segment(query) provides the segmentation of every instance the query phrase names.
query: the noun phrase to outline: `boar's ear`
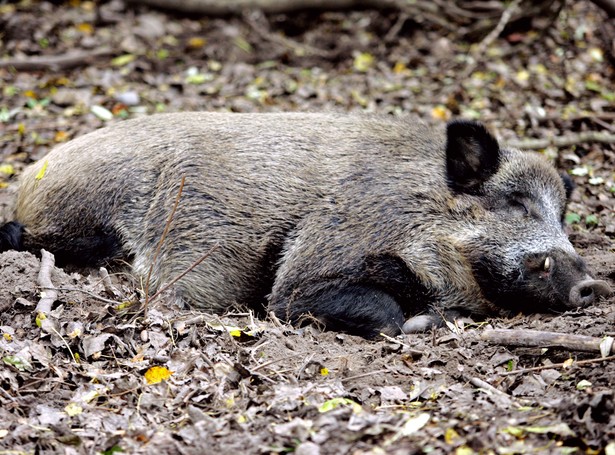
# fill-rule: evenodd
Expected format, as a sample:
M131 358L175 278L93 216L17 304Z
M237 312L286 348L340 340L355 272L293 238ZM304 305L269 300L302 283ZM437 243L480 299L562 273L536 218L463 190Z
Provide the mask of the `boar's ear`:
M446 162L447 176L452 189L459 192L477 192L485 181L498 171L500 160L500 150L498 142L481 123L471 121L457 120L447 123Z
M575 187L575 185L572 179L568 174L564 173L560 173L561 179L562 179L565 190L566 197L566 201L568 202Z

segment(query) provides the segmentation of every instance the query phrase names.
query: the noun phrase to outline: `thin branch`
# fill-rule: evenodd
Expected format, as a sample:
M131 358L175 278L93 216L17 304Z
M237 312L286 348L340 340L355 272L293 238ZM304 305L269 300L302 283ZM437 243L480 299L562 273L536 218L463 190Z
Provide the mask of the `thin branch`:
M580 366L607 361L611 361L615 360L615 355L612 356L590 359L575 361L571 364L568 362L564 362L556 364L544 365L530 368L520 369L504 372L498 373L502 376L506 376L516 374L538 371L547 369L568 368L575 366Z
M27 71L50 70L54 71L65 70L94 63L97 59L115 54L115 52L109 49L100 49L93 51L75 51L62 55L50 55L36 56L24 58L16 58L4 60L0 60L0 68L13 68L18 71Z
M460 79L464 80L472 73L479 63L481 58L485 55L488 47L494 42L504 29L521 3L521 0L513 0L503 12L498 23L490 33L477 45L472 49L470 62L462 74Z
M146 280L145 289L145 299L144 310L147 311L148 304L150 300L149 295L149 289L151 276L163 244L168 232L179 203L183 190L185 182L185 175L183 175L180 184L175 200L174 204L166 222L163 232L159 240L156 250L152 259ZM156 295L160 293L159 291Z
M332 58L338 52L321 49L305 44L301 44L280 34L272 33L269 29L269 25L265 16L261 10L250 10L243 13L243 17L247 24L263 39L290 49L298 56L310 55L314 55L325 58Z
M168 289L187 274L191 271L213 253L219 246L219 244L215 244L211 249L194 262L183 272L173 279L167 284L152 296L149 300L150 303L152 301ZM146 303L147 306L147 300Z
M595 142L609 144L615 143L615 134L606 133L606 132L589 131L563 136L558 136L542 139L530 139L508 142L507 145L514 148L529 150L537 150L552 147L562 148L587 143Z

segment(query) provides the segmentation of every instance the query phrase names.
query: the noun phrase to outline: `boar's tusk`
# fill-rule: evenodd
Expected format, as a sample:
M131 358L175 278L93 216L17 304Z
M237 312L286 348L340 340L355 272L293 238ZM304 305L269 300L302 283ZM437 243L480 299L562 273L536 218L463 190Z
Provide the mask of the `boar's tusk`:
M545 261L544 262L543 267L544 271L549 271L551 265L550 262L550 257L546 257Z

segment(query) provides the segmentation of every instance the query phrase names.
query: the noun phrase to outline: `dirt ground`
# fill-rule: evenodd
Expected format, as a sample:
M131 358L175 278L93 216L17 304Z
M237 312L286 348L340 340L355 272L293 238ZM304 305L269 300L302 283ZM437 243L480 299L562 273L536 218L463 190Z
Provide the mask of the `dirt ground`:
M578 362L601 356L569 348L515 347L485 342L480 335L490 328L530 329L596 337L615 336L614 296L591 307L562 314L527 315L443 328L429 333L372 341L310 327L299 329L244 313L213 315L175 307L163 297L151 302L146 312L135 302L143 286L121 270L111 276L113 288L104 286L99 271L53 271L51 279L59 295L46 319L37 317L39 259L28 253L0 253L0 453L282 453L313 454L448 453L615 453L615 361ZM524 28L507 31L471 63L472 48L426 22L399 21L396 11L318 12L269 16L248 14L241 18L192 17L125 5L122 1L96 2L73 0L0 2L0 220L10 220L17 178L26 165L44 156L52 146L109 123L144 114L183 110L412 112L437 125L451 117L480 118L505 142L576 137L568 145L536 147L572 176L577 186L565 220L572 240L598 278L615 281L615 145L577 136L586 132L614 133L615 105L614 68L601 31L607 16L588 2L569 2L552 25L544 30ZM32 57L62 56L59 61L41 62ZM9 59L29 61L25 66L1 64ZM63 58L75 51L87 53L72 61Z

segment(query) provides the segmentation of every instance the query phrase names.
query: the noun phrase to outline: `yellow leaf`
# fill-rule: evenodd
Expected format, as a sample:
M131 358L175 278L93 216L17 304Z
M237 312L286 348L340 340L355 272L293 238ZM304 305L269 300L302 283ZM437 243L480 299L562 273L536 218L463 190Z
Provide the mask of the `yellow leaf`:
M337 408L341 406L350 406L355 414L359 413L363 410L361 405L357 403L352 400L345 398L337 397L339 398L335 398L325 401L320 407L319 405L318 411L322 413L330 411Z
M329 374L329 370L325 367L324 367L320 369L320 374L323 376L328 376Z
M196 49L201 48L205 45L206 41L204 38L200 37L192 37L188 40L187 44L189 48L191 48Z
M128 308L133 305L134 302L130 301L124 301L116 305L115 309L118 311L120 311Z
M48 162L49 161L45 160L42 165L41 168L34 178L37 180L41 180L44 176L48 166Z
M360 72L364 72L368 71L371 66L372 66L374 62L374 58L371 54L367 53L359 53L354 60L353 66L356 70Z
M42 320L43 322L46 318L46 317L45 313L41 312L39 312L36 317L35 320L36 325L39 327L43 326L42 325Z
M241 337L242 333L241 330L236 329L234 330L229 330L229 334L234 337Z
M15 173L14 168L11 164L3 164L1 165L0 166L0 174L4 174L8 176L12 175Z
M23 92L24 96L28 97L29 98L36 99L37 97L35 92L31 90L27 90Z
M402 62L398 61L399 62L396 62L394 67L393 70L394 73L397 74L403 73L407 71L408 69L406 65Z
M87 23L81 23L76 26L77 30L84 34L91 35L93 32L93 27L91 24Z
M23 123L19 123L18 126L18 131L19 135L23 136L25 134L26 130L25 124Z
M68 138L68 133L64 131L58 131L55 133L54 140L56 142L63 142L67 140Z
M7 333L3 333L3 337L7 342L11 342L13 338L11 334Z
M575 361L571 358L570 358L563 362L563 368L570 368L574 362Z
M456 430L452 428L448 428L445 433L445 442L450 445L454 443L459 437L459 435L456 431Z
M157 366L153 366L145 372L144 376L148 384L153 384L158 383L164 380L168 380L173 373L173 372L165 367Z
M432 109L431 114L434 119L444 120L448 120L451 116L451 113L445 106L439 105Z
M83 412L83 408L78 404L73 402L70 402L64 409L67 415L72 416L74 416L82 413Z

